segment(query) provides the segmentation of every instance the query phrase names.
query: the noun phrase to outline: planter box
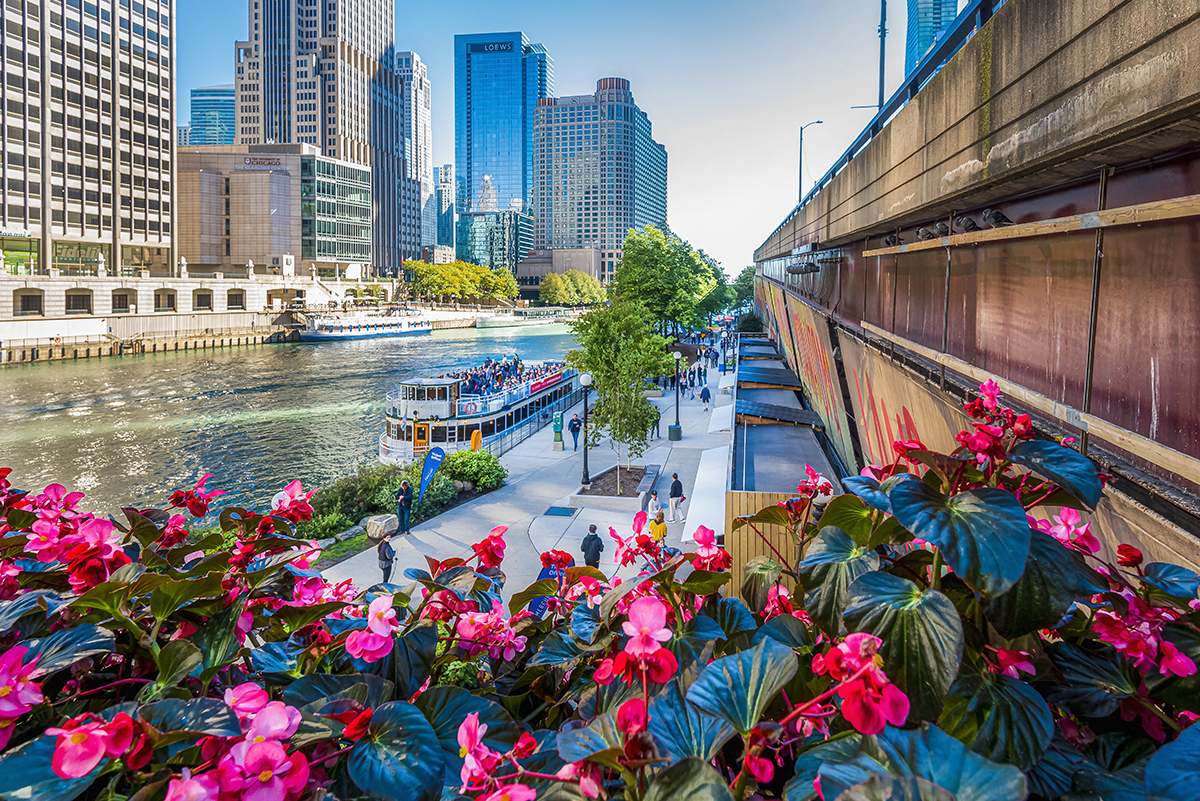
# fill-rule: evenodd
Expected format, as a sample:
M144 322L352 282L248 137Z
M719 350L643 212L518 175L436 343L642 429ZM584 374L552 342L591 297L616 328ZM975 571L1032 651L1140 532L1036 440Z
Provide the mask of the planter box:
M644 390L643 395L647 398L660 398L664 396L664 392L660 389L654 388Z
M570 496L568 505L578 508L592 508L626 512L633 514L645 510L648 501L649 493L655 482L661 469L661 465L630 465L630 467L642 467L645 471L645 475L639 485L637 494L632 495L612 496L581 494L582 487ZM598 478L616 470L616 466L598 474L594 478Z

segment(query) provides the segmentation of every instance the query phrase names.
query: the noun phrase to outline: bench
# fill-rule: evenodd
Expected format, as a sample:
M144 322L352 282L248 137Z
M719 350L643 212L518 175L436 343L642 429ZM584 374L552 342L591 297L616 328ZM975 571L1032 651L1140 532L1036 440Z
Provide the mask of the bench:
M643 478L639 484L637 490L638 495L641 500L641 507L644 511L648 503L649 495L653 490L662 467L661 465L654 465L646 464L644 468L645 473Z

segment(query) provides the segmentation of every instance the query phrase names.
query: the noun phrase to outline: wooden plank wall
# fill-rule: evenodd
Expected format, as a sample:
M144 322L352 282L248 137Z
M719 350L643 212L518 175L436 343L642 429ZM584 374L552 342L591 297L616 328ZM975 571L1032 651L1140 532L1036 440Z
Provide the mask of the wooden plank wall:
M795 496L795 493L766 493L726 491L725 547L732 557L731 572L734 578L727 587L727 597L741 597L740 591L743 567L747 561L757 556L769 556L777 559L769 546L748 526L743 526L736 531L732 531L733 518L751 515L768 506L774 506ZM771 540L771 544L795 567L798 557L792 535L789 531L780 526L754 524L759 531ZM794 582L785 579L784 584L790 590L794 590Z

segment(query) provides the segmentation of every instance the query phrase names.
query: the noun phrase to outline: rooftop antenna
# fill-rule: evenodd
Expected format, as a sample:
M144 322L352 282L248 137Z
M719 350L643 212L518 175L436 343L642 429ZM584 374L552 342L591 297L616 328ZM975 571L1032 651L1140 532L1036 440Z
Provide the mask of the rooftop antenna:
M887 28L886 27L887 0L881 0L881 20L879 26L880 49L879 64L879 77L878 106L881 110L884 104L885 66L885 55Z

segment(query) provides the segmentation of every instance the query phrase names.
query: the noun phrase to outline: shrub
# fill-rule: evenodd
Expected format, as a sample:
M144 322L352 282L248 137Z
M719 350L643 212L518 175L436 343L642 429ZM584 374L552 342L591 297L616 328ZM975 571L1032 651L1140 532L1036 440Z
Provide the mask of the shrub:
M501 465L498 458L487 450L458 450L447 455L439 472L447 475L454 480L472 482L478 491L489 491L500 487L507 476L507 469Z
M313 520L302 524L298 532L300 536L313 539L325 538L354 525L367 515L394 513L394 492L389 496L382 490L393 483L398 487L402 471L397 465L372 464L358 467L353 475L342 478L319 490L310 501L313 508Z
M762 332L762 321L753 313L746 313L739 316L736 322L736 331L742 333L755 333Z

